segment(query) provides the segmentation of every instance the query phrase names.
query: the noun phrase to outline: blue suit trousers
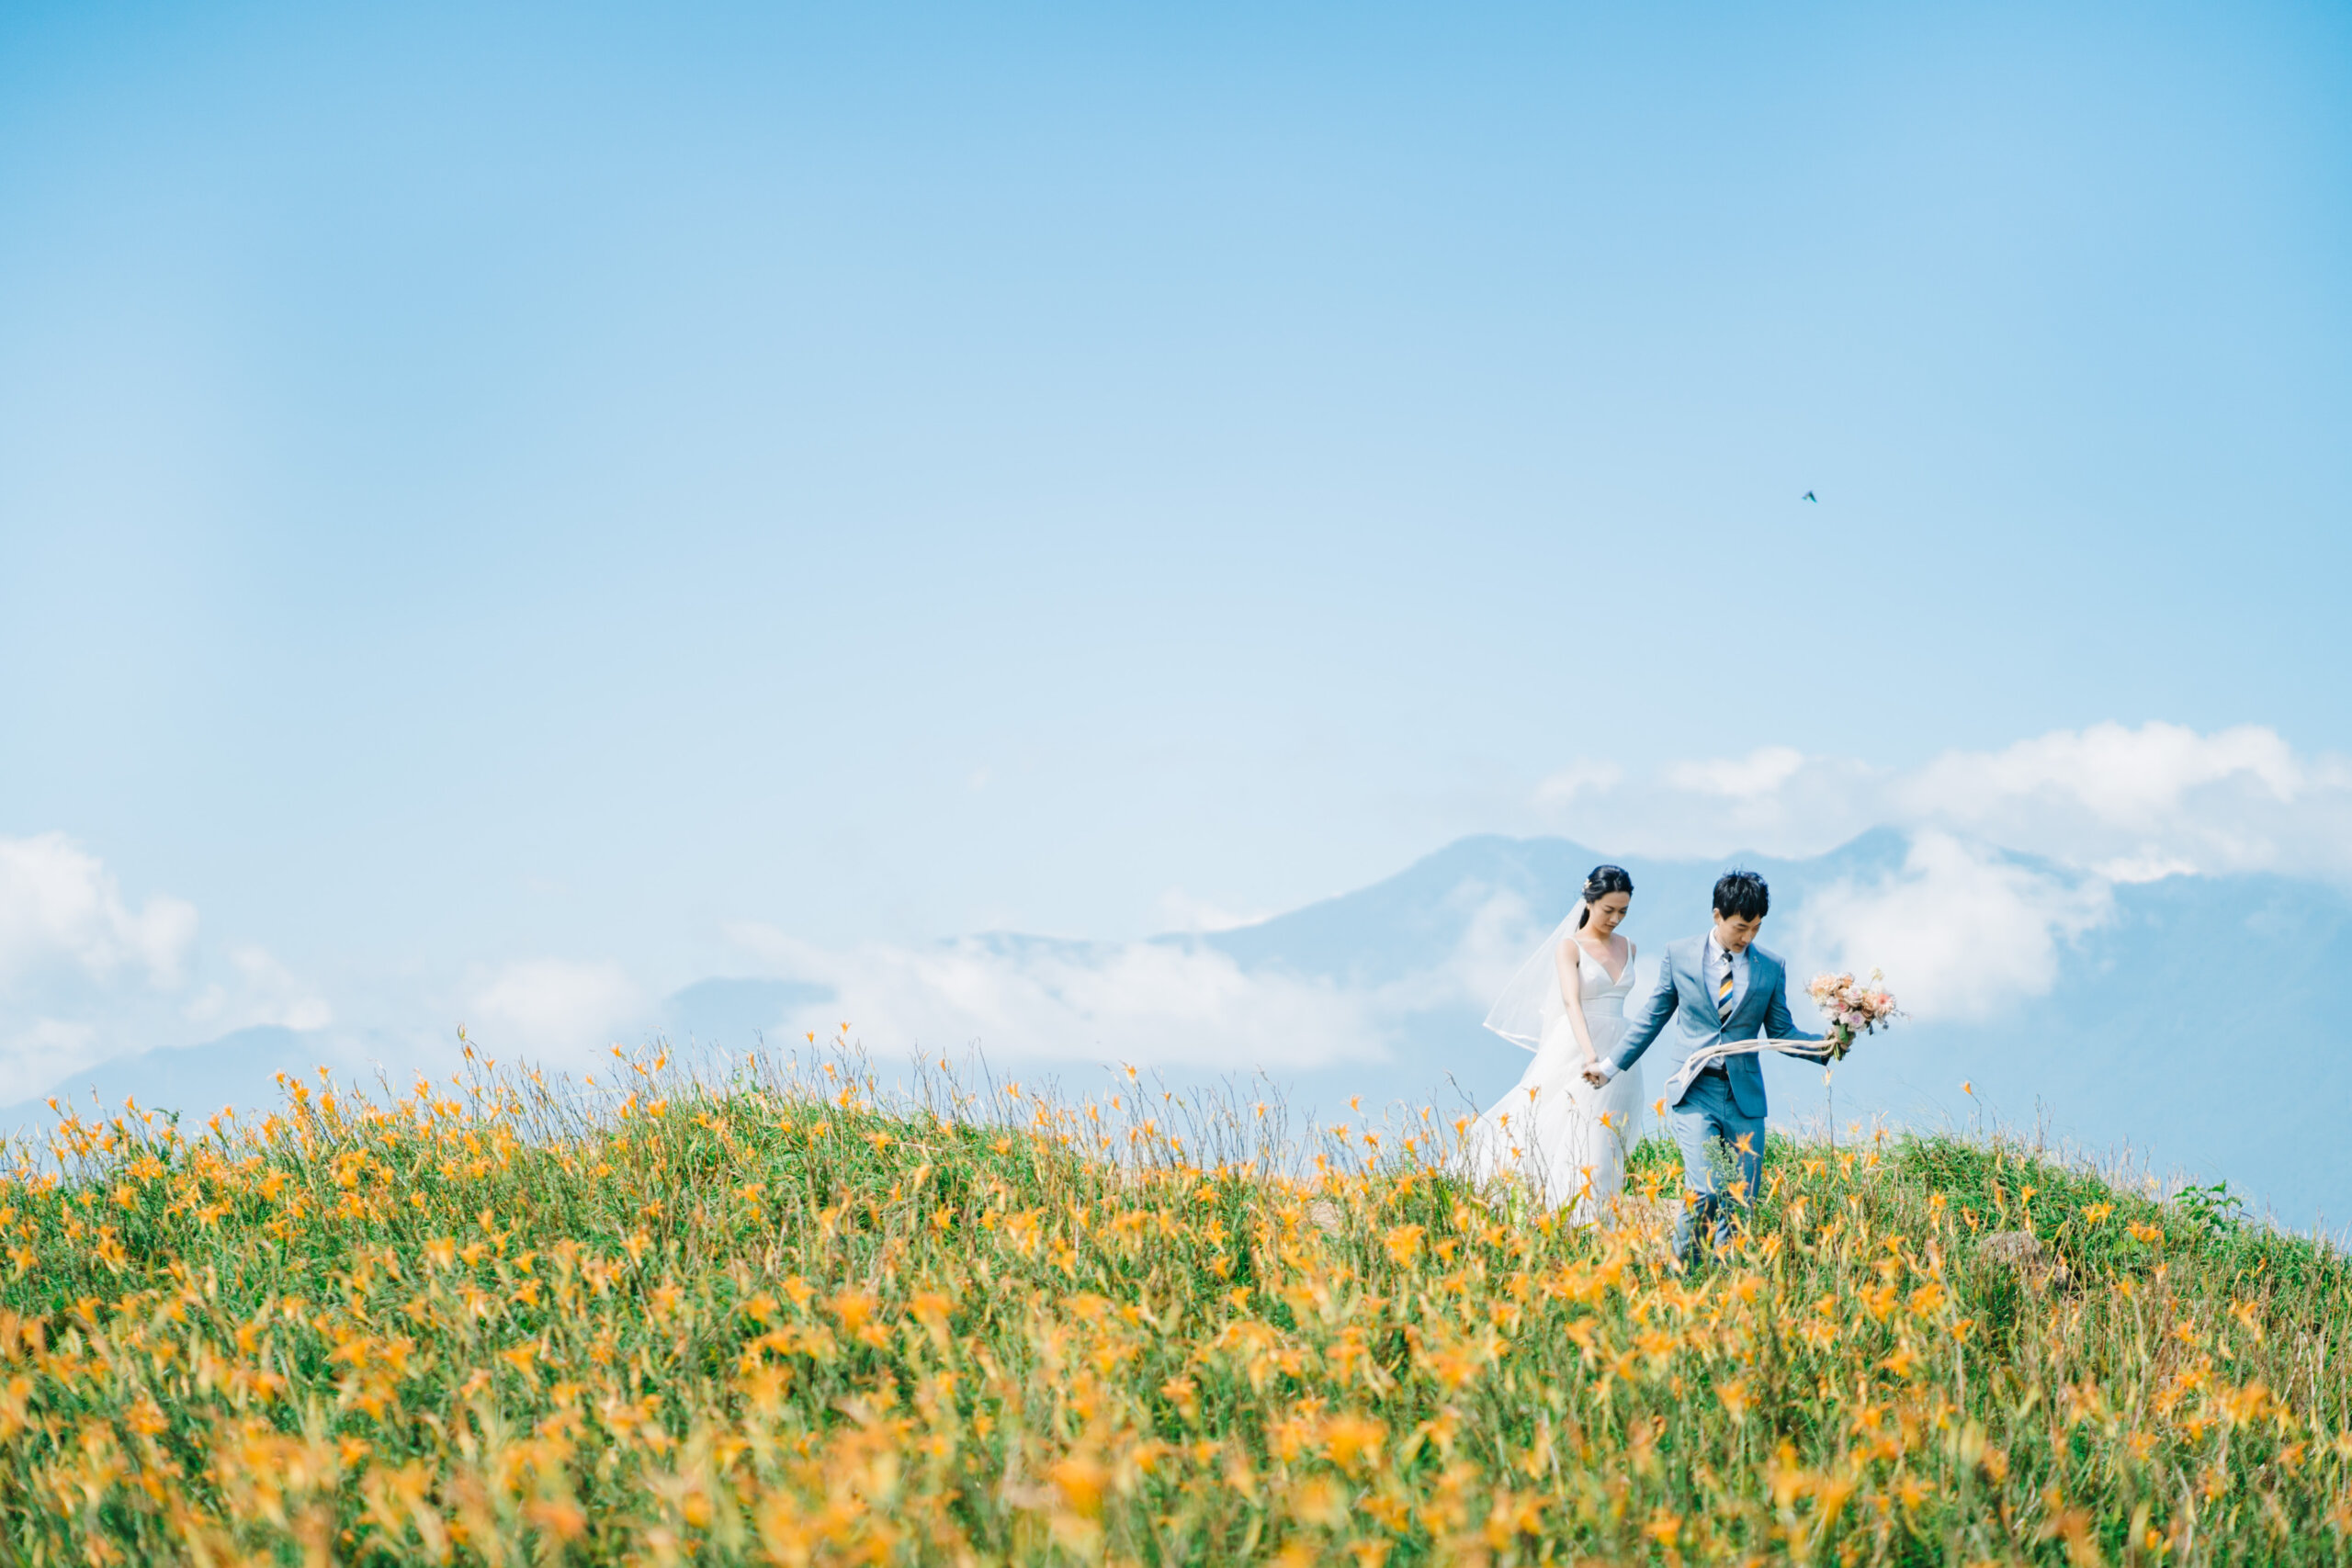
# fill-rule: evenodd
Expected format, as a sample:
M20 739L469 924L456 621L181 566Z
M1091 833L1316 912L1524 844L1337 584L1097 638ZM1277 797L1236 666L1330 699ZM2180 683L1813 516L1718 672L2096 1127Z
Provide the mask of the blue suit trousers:
M1731 1245L1736 1222L1744 1219L1759 1188L1765 1134L1765 1119L1742 1112L1725 1078L1714 1074L1702 1074L1692 1081L1680 1102L1669 1110L1668 1120L1682 1155L1686 1197L1672 1239L1676 1258L1688 1262L1700 1227L1710 1227L1714 1247L1720 1250Z

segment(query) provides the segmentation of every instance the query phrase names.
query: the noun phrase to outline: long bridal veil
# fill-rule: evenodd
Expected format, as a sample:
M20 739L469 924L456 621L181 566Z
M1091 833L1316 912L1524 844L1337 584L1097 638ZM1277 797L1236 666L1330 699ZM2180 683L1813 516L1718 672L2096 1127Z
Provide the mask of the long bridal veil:
M1557 967L1559 946L1577 931L1586 907L1581 901L1519 967L1494 1002L1483 1026L1531 1052L1539 1052L1549 1030L1565 1020L1566 1010Z

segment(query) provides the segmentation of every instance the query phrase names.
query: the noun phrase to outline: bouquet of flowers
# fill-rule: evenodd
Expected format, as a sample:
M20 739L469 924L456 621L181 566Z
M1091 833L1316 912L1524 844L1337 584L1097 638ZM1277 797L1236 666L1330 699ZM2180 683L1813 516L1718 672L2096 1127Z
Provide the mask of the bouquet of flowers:
M1829 1021L1827 1035L1832 1060L1841 1060L1860 1034L1871 1033L1900 1016L1894 996L1882 987L1883 972L1873 969L1867 983L1858 981L1852 973L1816 976L1808 987L1810 997Z

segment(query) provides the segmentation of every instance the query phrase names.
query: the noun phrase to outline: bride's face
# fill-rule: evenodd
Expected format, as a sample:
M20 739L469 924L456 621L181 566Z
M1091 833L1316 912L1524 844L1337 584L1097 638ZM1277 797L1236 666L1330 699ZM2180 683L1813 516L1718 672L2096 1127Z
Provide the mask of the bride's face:
M1610 940L1627 914L1630 905L1630 894L1615 892L1606 895L1589 907L1591 912L1588 930L1596 940L1605 942Z

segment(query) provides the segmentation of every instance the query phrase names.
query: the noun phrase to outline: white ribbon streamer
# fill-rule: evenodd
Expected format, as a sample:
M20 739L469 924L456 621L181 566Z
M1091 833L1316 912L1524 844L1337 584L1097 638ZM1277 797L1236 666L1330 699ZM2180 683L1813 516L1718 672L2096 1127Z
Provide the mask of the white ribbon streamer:
M1679 1101L1699 1074L1718 1062L1744 1055L1779 1054L1830 1065L1833 1041L1760 1037L1744 1041L1717 1043L1693 1053L1667 1082L1665 1098L1669 1106Z

